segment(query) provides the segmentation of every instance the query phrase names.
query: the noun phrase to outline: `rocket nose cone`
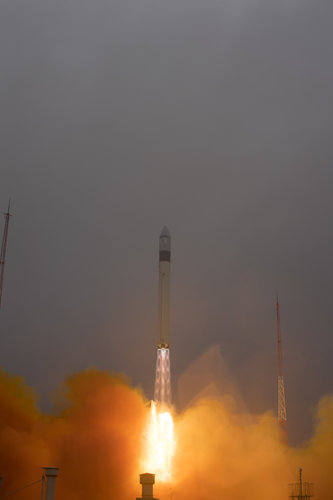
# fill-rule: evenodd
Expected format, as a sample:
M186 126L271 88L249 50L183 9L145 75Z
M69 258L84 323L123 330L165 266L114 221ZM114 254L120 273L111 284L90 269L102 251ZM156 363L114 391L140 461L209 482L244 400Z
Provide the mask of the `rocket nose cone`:
M164 226L160 234L160 237L169 237L170 239L170 233L167 227L168 226Z

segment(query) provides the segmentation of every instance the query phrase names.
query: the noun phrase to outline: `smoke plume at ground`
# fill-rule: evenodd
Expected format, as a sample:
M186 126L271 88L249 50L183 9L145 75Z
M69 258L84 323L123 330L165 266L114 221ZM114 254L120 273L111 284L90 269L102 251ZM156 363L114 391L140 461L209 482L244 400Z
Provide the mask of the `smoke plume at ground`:
M0 383L0 444L1 448L0 469L3 476L3 494L40 478L41 474L40 467L53 465L61 468L56 487L57 497L65 500L115 498L131 498L137 485L137 464L140 457L141 437L145 413L143 398L139 391L129 387L124 378L92 370L67 378L63 389L62 407L57 416L41 415L36 407L33 395L22 380L2 373ZM36 492L33 488L25 491L26 499L36 498Z
M130 387L125 378L92 369L67 378L58 397L58 409L55 415L46 415L39 412L34 393L20 378L0 372L0 473L4 476L2 495L40 478L42 466L58 466L60 470L56 485L56 497L65 500L100 500L108 498L132 499L140 495L139 473L152 471L140 471L140 458L149 408L141 391ZM204 499L214 497L236 500L243 497L249 500L280 499L288 497L288 483L296 481L299 466L303 467L305 480L315 483L316 497L324 500L333 497L333 480L331 472L333 461L333 397L323 398L318 405L316 429L311 440L300 447L285 449L279 441L276 419L271 411L260 415L250 415L236 409L237 405L231 399L216 396L196 400L175 418L177 446L173 468L173 481L171 485L156 484L155 493L160 499ZM39 485L26 489L24 495L27 500L37 498Z

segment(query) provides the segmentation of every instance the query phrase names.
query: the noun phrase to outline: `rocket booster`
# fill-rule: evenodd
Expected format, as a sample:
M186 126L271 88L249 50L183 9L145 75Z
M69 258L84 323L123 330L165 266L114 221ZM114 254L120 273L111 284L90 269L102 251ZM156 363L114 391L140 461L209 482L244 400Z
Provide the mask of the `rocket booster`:
M169 349L170 315L170 267L171 245L171 237L168 228L164 225L159 238L159 317L158 340L158 348L162 348Z
M164 226L159 237L159 299L158 322L158 338L157 353L154 400L159 402L160 404L169 406L171 403L170 364L169 341L170 324L169 320L170 312L170 269L171 239L170 234L166 226Z

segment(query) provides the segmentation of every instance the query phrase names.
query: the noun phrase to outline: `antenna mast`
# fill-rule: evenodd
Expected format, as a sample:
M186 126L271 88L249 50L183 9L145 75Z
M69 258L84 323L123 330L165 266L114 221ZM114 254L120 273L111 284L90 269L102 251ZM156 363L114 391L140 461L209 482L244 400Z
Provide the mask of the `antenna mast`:
M313 483L303 482L302 477L302 468L299 468L299 482L297 483L289 484L289 497L293 500L311 500L311 499L314 495L314 490Z
M8 232L9 220L11 215L10 212L10 200L9 202L7 211L4 215L5 220L5 224L2 242L0 257L0 307L1 309L3 285L5 261L6 251Z
M286 409L286 405L285 392L283 372L282 363L282 345L280 325L280 319L279 302L277 296L276 305L276 312L277 334L278 363L278 421L283 441L287 446L288 444L287 416Z

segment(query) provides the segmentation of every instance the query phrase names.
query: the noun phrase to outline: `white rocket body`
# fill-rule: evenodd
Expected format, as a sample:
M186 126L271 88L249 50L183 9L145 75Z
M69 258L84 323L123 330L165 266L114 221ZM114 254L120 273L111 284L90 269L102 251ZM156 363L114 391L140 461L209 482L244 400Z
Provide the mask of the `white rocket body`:
M170 233L165 225L159 237L159 298L158 337L156 370L155 383L154 400L162 405L170 406L171 402L170 364L169 338L170 328L170 267L171 245L171 240Z
M158 337L158 348L169 348L170 321L170 267L171 245L171 239L170 234L166 226L162 230L159 239L159 314Z

